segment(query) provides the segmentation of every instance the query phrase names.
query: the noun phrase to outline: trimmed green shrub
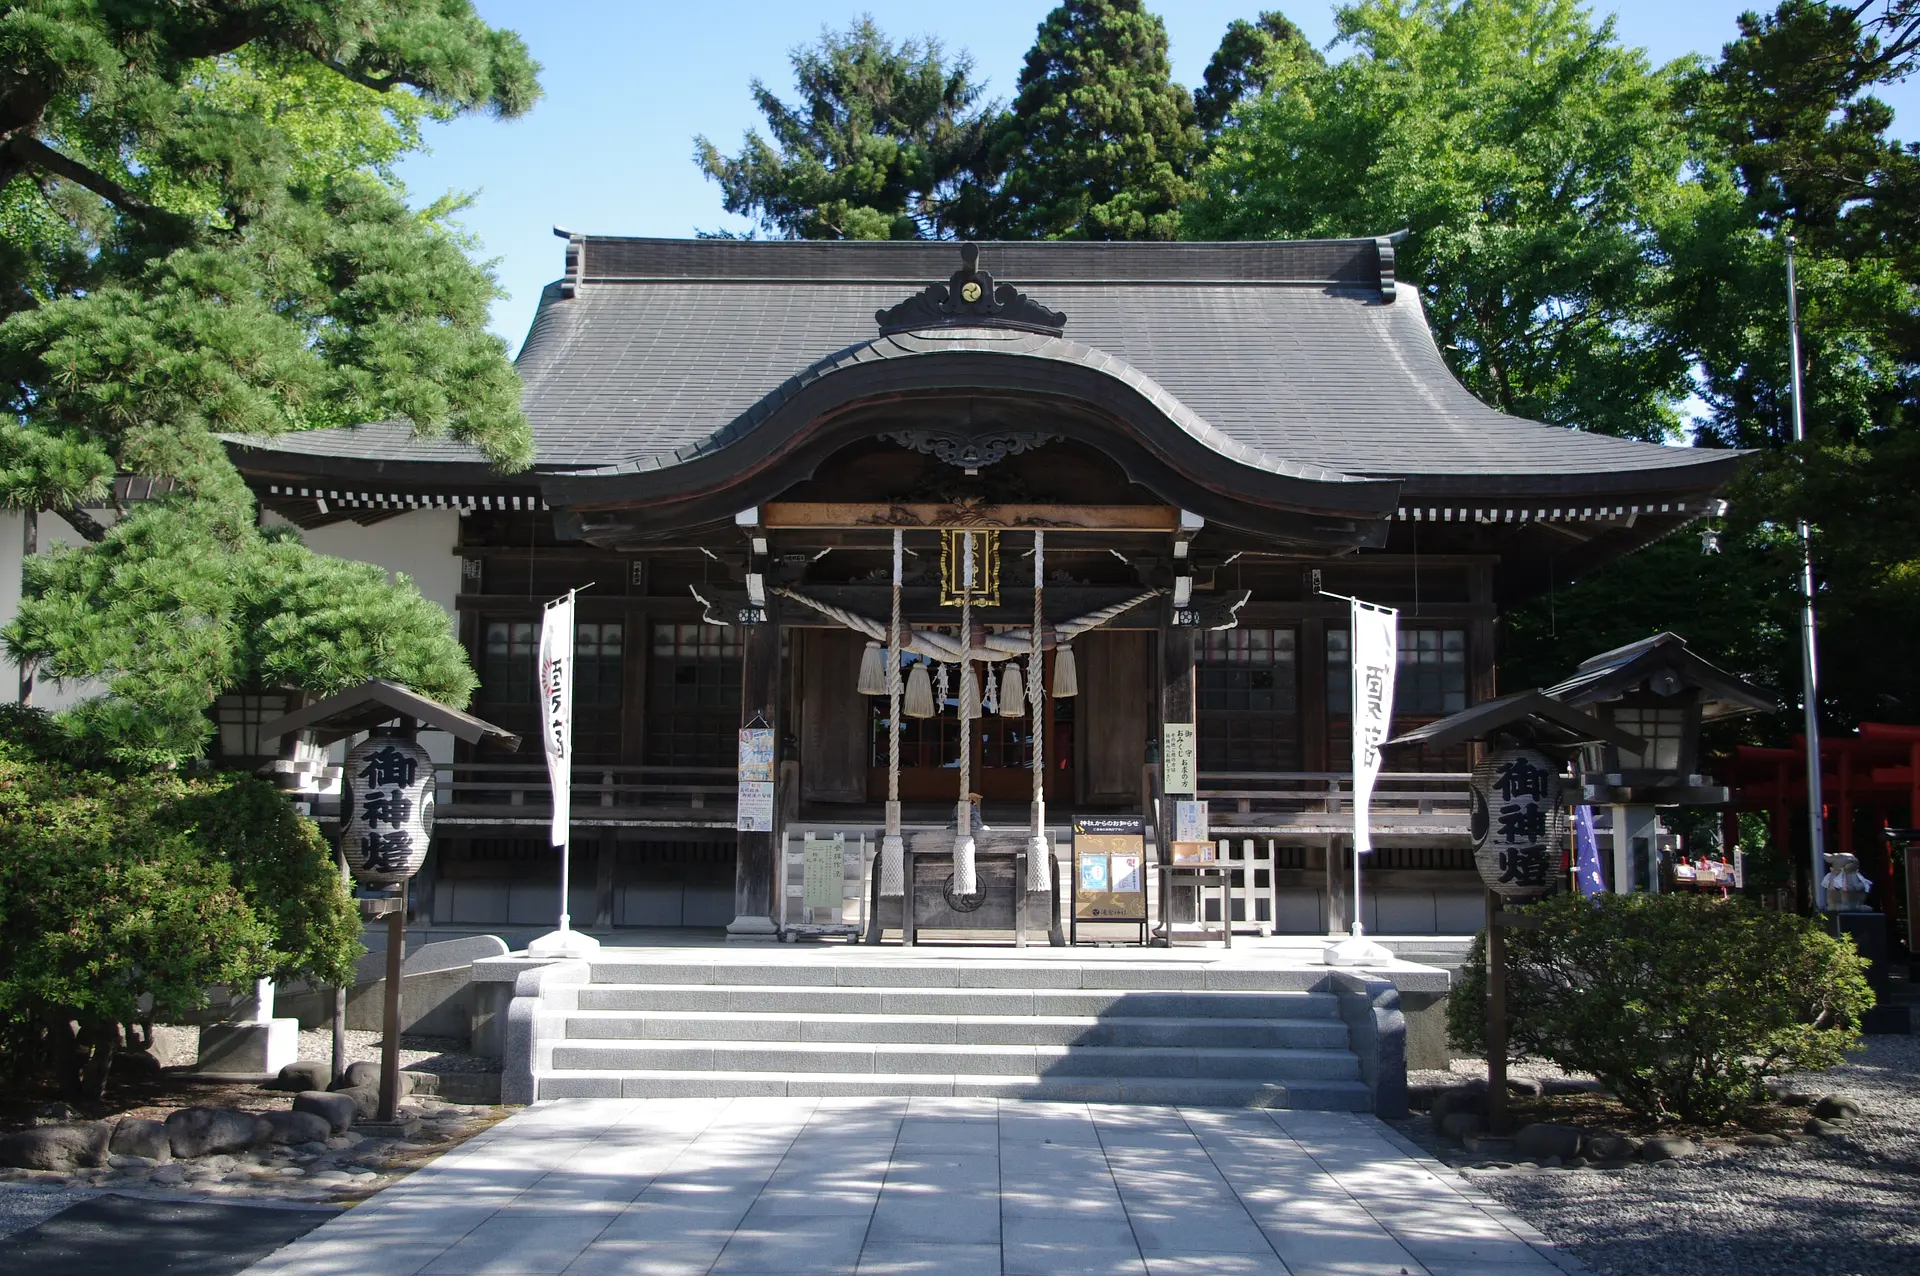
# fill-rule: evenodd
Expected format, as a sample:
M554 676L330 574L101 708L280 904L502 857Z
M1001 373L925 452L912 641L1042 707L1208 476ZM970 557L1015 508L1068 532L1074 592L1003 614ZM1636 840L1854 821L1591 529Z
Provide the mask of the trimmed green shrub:
M7 706L0 710L0 1067L20 1081L46 1076L73 1098L100 1099L125 1025L178 1015L206 1004L208 988L244 983L262 975L333 985L348 976L361 949L356 908L314 823L295 814L282 793L254 777L226 774L193 776L114 765L65 742L43 715Z
M1761 908L1745 900L1678 895L1561 895L1518 910L1542 920L1541 930L1509 930L1507 999L1510 1057L1547 1059L1569 1070L1594 1074L1626 1107L1657 1121L1721 1122L1763 1098L1766 1077L1835 1067L1858 1042L1860 1018L1874 1003L1864 976L1866 965L1847 940L1831 937L1808 919ZM1486 1054L1486 938L1483 930L1448 1002L1449 1029L1457 1049Z

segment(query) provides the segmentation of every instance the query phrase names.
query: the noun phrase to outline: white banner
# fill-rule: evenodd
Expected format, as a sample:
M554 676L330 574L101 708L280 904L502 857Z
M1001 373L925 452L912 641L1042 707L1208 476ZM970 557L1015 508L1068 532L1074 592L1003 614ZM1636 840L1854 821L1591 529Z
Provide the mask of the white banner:
M541 712L542 744L549 772L553 809L550 836L552 846L566 846L569 841L570 811L571 739L575 634L575 597L571 591L566 597L547 603L542 623L536 664L537 686Z
M1389 739L1397 655L1397 610L1375 606L1352 599L1351 606L1352 765L1353 779L1354 843L1356 854L1370 853L1370 798L1381 767L1381 746Z

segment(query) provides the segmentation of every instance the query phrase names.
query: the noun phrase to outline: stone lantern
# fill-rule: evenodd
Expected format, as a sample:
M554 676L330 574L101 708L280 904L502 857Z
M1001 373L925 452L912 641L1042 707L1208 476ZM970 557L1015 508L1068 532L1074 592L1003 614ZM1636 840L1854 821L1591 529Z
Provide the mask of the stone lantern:
M1616 891L1628 891L1641 871L1650 890L1659 890L1657 858L1658 807L1726 806L1730 790L1700 771L1700 731L1707 722L1777 708L1771 695L1699 658L1678 635L1664 632L1588 659L1568 679L1544 690L1546 696L1590 714L1617 731L1640 738L1644 747L1630 748L1611 743L1592 744L1581 752L1576 801L1584 805L1613 807L1613 877Z

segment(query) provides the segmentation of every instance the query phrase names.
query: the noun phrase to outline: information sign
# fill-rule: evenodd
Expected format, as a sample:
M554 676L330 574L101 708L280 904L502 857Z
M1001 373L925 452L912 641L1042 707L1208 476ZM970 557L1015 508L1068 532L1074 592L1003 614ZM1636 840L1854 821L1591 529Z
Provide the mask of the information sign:
M809 914L816 909L840 909L844 898L845 852L845 833L837 833L829 837L806 833L803 844L803 904Z
M1182 794L1194 794L1197 790L1196 729L1193 723L1167 723L1163 725L1162 770L1164 792L1169 795Z
M1073 921L1131 921L1144 924L1146 920L1145 839L1144 823L1140 817L1078 816L1073 818L1074 898Z

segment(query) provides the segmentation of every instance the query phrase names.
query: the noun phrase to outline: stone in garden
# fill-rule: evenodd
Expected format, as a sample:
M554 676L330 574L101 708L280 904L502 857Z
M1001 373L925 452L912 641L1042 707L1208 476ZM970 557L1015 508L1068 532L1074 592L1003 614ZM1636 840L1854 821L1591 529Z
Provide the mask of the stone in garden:
M1773 1098L1776 1102L1786 1106L1809 1106L1816 1102L1816 1096L1784 1084L1770 1085L1768 1087Z
M1582 1156L1576 1156L1569 1159L1565 1162L1566 1167L1570 1169L1582 1169L1587 1167L1590 1163L1586 1157Z
M326 1121L331 1132L336 1134L345 1132L358 1114L358 1106L354 1096L341 1092L330 1092L314 1090L298 1094L293 1101L292 1110L297 1113L310 1113Z
M1735 1141L1738 1146L1763 1148L1785 1146L1788 1140L1776 1134L1766 1133L1756 1133L1739 1136Z
M21 1131L0 1138L0 1164L23 1169L64 1172L104 1165L109 1154L111 1127L104 1123L90 1122L74 1124L44 1125Z
M1823 1138L1830 1138L1842 1136L1845 1131L1840 1124L1822 1119L1818 1117L1811 1117L1803 1124L1802 1129L1805 1133Z
M1641 1145L1639 1152L1641 1160L1649 1162L1658 1162L1692 1156L1699 1150L1693 1140L1676 1136L1661 1136L1645 1140Z
M379 1108L379 1090L375 1087L350 1087L334 1093L350 1097L355 1104L358 1119L369 1120L376 1118Z
M1445 1089L1434 1097L1431 1108L1431 1115L1436 1124L1443 1123L1446 1117L1455 1113L1471 1113L1484 1116L1487 1110L1487 1097L1484 1087L1459 1086Z
M1540 1097L1544 1092L1542 1083L1536 1079L1521 1077L1509 1077L1506 1083L1508 1091L1512 1094L1523 1097Z
M1640 1142L1632 1137L1614 1134L1595 1134L1586 1140L1586 1154L1596 1161L1624 1161L1635 1156L1640 1149Z
M1843 1121L1859 1117L1862 1113L1859 1104L1847 1095L1831 1094L1820 1099L1814 1106L1812 1112L1813 1117L1828 1121Z
M195 1107L175 1111L166 1118L165 1124L173 1157L190 1158L241 1150L268 1142L273 1128L255 1113L223 1108Z
M68 1124L77 1122L79 1115L77 1111L67 1103L55 1101L38 1106L33 1113L33 1124L37 1126Z
M331 1088L345 1090L351 1088L364 1088L378 1090L381 1077L381 1065L372 1061L358 1061L348 1065L341 1082ZM404 1099L413 1092L418 1074L414 1074L402 1069L399 1073L399 1097Z
M1485 1128L1485 1117L1475 1112L1457 1111L1448 1114L1439 1121L1442 1133L1452 1138L1464 1140L1467 1136L1481 1133Z
M278 1144L303 1144L325 1139L333 1132L329 1118L312 1112L296 1110L284 1112L276 1111L264 1114L272 1129L271 1142Z
M275 1079L267 1088L298 1093L313 1090L327 1090L333 1077L329 1063L317 1060L297 1060L283 1066Z
M157 1163L163 1163L171 1159L170 1138L165 1124L161 1121L124 1116L114 1127L109 1148L113 1153L146 1158Z
M1575 1126L1550 1123L1534 1123L1522 1127L1515 1134L1515 1147L1520 1156L1530 1159L1543 1161L1551 1157L1562 1163L1579 1153L1584 1132Z
M149 1169L157 1167L161 1163L155 1159L135 1154L116 1154L109 1155L108 1164L116 1170Z

